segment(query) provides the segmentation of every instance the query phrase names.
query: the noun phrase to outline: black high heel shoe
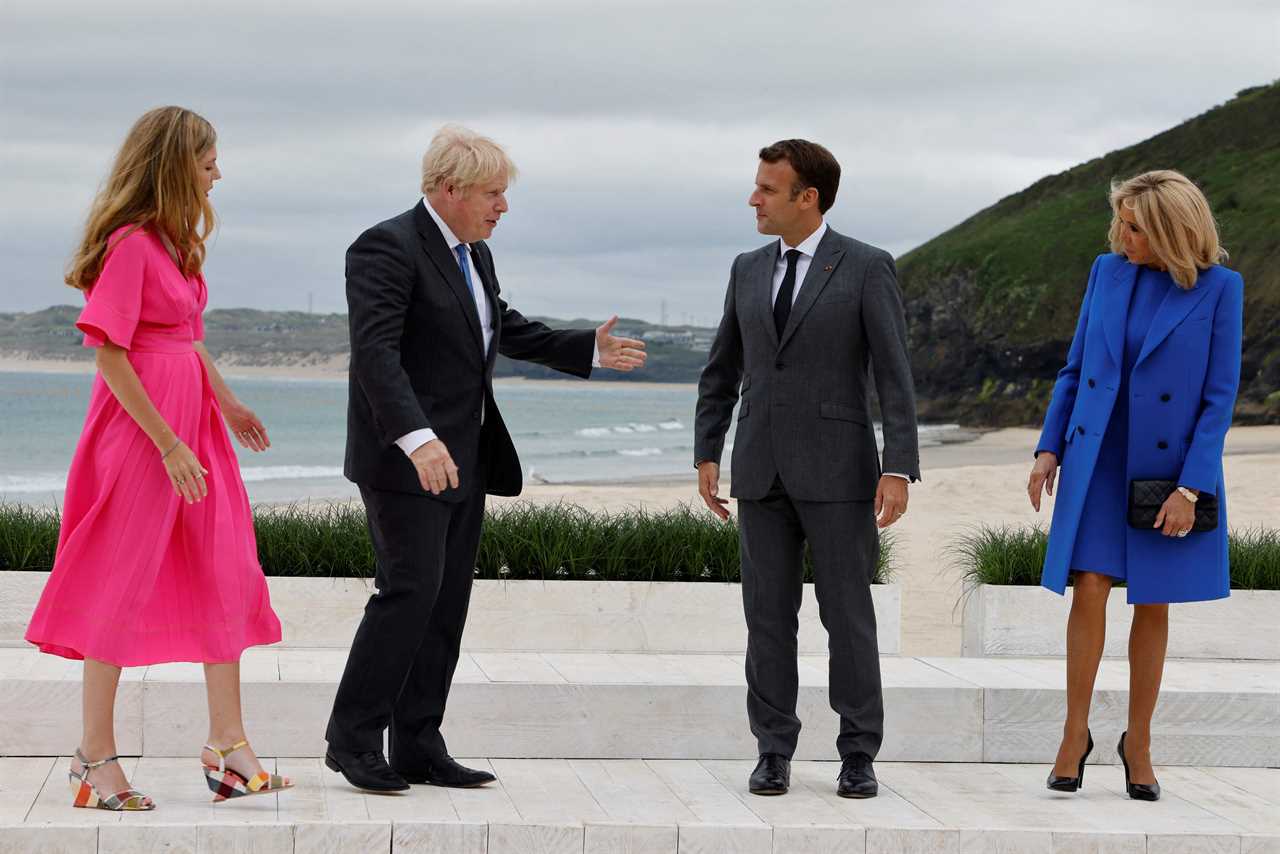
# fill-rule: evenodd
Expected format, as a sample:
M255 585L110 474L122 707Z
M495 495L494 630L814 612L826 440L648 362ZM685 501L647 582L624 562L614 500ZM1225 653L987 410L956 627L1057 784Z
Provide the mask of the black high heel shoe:
M1083 774L1086 760L1094 747L1091 731L1087 730L1088 738L1087 748L1080 760L1077 777L1056 776L1051 771L1046 784L1047 788L1054 791L1072 793L1083 787Z
M1124 767L1126 791L1131 799L1146 801L1157 801L1160 797L1160 787L1158 783L1150 784L1139 784L1130 782L1130 774L1129 767L1124 750L1126 731L1121 736L1117 746L1117 751Z

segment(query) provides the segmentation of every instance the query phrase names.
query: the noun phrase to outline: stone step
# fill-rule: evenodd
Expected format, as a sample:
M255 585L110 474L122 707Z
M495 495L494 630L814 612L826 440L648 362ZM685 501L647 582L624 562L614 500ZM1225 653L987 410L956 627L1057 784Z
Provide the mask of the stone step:
M756 754L746 720L743 657L734 655L476 652L461 656L445 722L445 735L454 755L521 758L594 758L735 759ZM1058 659L882 657L886 730L881 759L947 762L1042 762L1055 755L1064 715L1064 662ZM1170 765L1280 766L1280 662L1169 661L1154 725L1154 756ZM259 648L247 651L241 662L246 725L258 749L268 755L310 757L323 755L325 726L346 651ZM0 755L55 755L68 752L80 736L80 664L27 649L0 649ZM206 698L200 664L166 664L124 671L116 711L117 746L124 755L187 756L200 747L206 732ZM828 706L826 656L800 656L798 713L804 722L797 759L833 758L837 719ZM1100 671L1092 714L1096 762L1116 762L1113 745L1126 722L1128 675L1125 661L1105 660Z
M292 776L295 790L212 805L194 757L125 759L132 783L156 798L156 811L129 815L71 808L65 779L66 757L0 759L6 795L0 808L0 852L91 854L146 851L385 852L396 854L622 854L849 854L1039 854L1077 852L1104 854L1189 854L1193 852L1274 853L1280 850L1280 770L1201 767L1156 768L1165 793L1157 805L1128 801L1118 768L1099 768L1086 775L1087 785L1074 796L1044 790L1045 765L877 763L881 794L870 800L844 800L835 795L836 762L794 762L791 792L773 799L751 796L744 786L752 761L467 759L468 764L493 770L499 782L481 789L455 790L417 786L404 795L365 795L353 789L316 759L264 759L267 767Z
M519 650L605 652L741 652L747 644L740 585L709 582L632 582L577 580L478 580L473 584L463 649L482 651ZM369 597L376 589L369 578L267 578L272 605L282 623L283 647L348 649ZM24 632L49 574L40 572L0 572L0 646L25 647ZM876 613L878 647L882 654L900 653L900 588L895 585L872 585L872 597ZM806 584L798 620L798 648L803 653L824 654L828 638L820 620L813 584Z

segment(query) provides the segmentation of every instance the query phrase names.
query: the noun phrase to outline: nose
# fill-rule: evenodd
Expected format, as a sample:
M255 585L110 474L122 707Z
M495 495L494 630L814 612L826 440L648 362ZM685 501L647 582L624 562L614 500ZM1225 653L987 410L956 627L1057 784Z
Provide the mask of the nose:
M496 209L500 213L506 212L509 208L505 195L499 196L495 210Z

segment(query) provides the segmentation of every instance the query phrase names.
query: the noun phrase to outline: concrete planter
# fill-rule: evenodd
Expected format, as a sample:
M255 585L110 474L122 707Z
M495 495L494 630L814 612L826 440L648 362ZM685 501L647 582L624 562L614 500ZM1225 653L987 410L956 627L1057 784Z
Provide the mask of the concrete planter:
M1063 598L1039 586L979 585L968 593L964 602L962 656L1065 656L1066 627L1072 592L1069 586ZM1170 607L1170 631L1168 651L1169 658L1280 660L1280 635L1265 628L1274 624L1275 615L1280 612L1280 591L1232 591L1230 598L1206 602L1175 604ZM1132 608L1126 604L1123 590L1114 590L1108 604L1105 656L1126 657Z
M739 585L699 582L626 582L598 581L476 580L463 645L468 650L742 653L746 634ZM273 606L282 622L285 647L348 648L374 584L370 579L269 577L268 582ZM0 646L24 646L23 634L48 574L41 572L0 572ZM894 585L873 585L880 653L892 655L900 653L900 588ZM803 654L825 654L828 639L821 625L812 584L806 586L800 618L799 651Z

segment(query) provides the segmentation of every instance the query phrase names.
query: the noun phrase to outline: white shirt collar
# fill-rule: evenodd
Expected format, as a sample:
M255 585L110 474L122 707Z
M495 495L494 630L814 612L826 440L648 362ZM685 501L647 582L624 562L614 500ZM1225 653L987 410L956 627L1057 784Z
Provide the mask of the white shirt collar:
M454 234L442 218L433 208L426 197L424 195L422 202L426 210L440 230L450 251L454 251L461 242Z
M779 257L783 258L788 250L794 248L810 258L814 257L817 247L828 228L824 219L812 234L804 240L798 246L792 247L788 246L782 238L779 239Z

